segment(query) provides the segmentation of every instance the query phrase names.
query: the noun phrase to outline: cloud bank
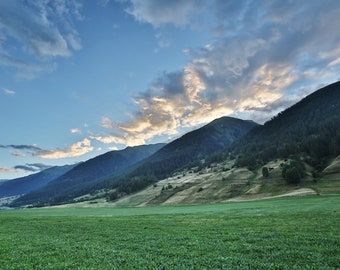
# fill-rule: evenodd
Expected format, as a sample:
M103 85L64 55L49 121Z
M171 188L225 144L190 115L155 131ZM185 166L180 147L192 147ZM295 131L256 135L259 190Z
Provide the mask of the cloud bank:
M19 150L28 150L34 152L41 151L42 149L34 145L1 145L0 143L0 148L11 148Z
M37 163L29 164L28 163L24 165L18 165L13 168L15 170L20 170L28 172L38 172L46 169L51 168L51 166L40 163Z
M0 65L15 68L20 76L28 78L32 78L39 72L52 70L56 67L53 61L53 57L69 57L73 51L81 48L81 43L79 35L74 26L74 21L82 19L79 12L81 6L78 1L69 1L65 0L53 1L30 1L12 0L10 1L0 1ZM23 56L19 58L12 53L14 47Z
M41 148L34 145L0 145L0 148L14 149L17 150L12 153L13 156L25 156L26 151L30 155L36 157L47 159L59 159L73 157L77 157L85 154L89 152L93 151L94 147L91 144L91 140L86 138L73 144L65 149L59 149L59 148L52 150L46 150ZM36 167L41 169L41 165L38 163L33 163L35 164L25 165L32 167Z
M141 1L137 0L131 0L131 6L125 10L134 17L138 21L152 24L154 27L158 27L164 24L173 24L176 26L184 26L188 24L190 19L195 20L197 16L202 10L203 6L202 5L203 1L199 0L179 0L165 1L145 0ZM195 15L191 18L191 14Z
M7 173L28 172L32 173L41 171L53 167L51 166L40 163L35 163L33 164L17 165L12 168L4 167L0 167L0 172Z
M150 24L156 28L158 33L167 25L190 28L195 27L201 15L210 16L208 25L212 40L197 50L185 48L191 59L182 70L163 73L151 83L149 87L134 98L137 111L127 122L115 123L105 116L102 120L102 126L110 130L110 134L91 137L105 143L116 143L128 145L142 144L159 135L176 135L181 127L189 127L206 123L218 117L231 115L263 122L316 89L322 83L330 83L339 78L340 64L340 33L337 29L340 24L340 3L336 1L254 1L204 1L194 0L158 1L154 0L140 1L131 0L127 12L140 22Z
M71 157L75 157L83 155L89 152L93 151L94 148L91 145L91 141L86 138L81 141L77 142L73 144L69 147L65 149L46 150L42 150L35 153L34 152L34 156L37 156L41 158L50 159L58 159Z

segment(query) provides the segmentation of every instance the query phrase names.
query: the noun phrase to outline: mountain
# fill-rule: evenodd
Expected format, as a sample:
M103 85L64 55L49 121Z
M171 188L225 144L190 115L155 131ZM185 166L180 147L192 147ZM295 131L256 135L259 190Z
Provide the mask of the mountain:
M324 194L340 194L340 81L316 91L277 115L263 125L257 125L239 139L235 141L222 152L213 156L205 155L196 152L201 148L196 147L194 152L188 152L200 160L205 159L204 166L188 170L184 169L168 175L156 183L148 180L153 174L164 172L163 163L159 160L165 160L164 166L173 164L172 155L180 169L184 168L180 162L182 156L176 153L185 152L186 145L190 149L190 144L194 144L195 135L189 134L171 144L167 145L144 162L144 166L140 167L135 177L131 173L115 186L119 193L112 195L113 205L130 207L135 206L169 204L191 204L215 202L230 200L250 200L280 196L298 196ZM143 172L150 175L143 179Z
M176 140L168 144L153 155L145 160L126 175L117 180L114 186L119 188L120 192L129 193L136 191L157 180L167 177L175 171L180 170L186 167L200 166L201 161L218 152L225 150L236 140L240 138L251 129L259 125L252 121L228 117L222 117L198 129L188 133Z
M271 119L263 125L257 125L252 122L246 122L253 125L238 133L231 129L230 121L236 119L224 118L218 119L200 129L187 134L163 148L145 161L138 167L115 183L113 187L118 191L117 198L122 194L129 194L140 190L160 179L165 179L172 175L175 171L179 172L185 168L199 166L205 160L204 166L208 166L214 162L218 161L222 162L227 159L236 159L234 167L245 167L254 171L269 162L282 158L283 160L294 159L294 162L281 165L285 168L278 168L287 182L295 183L301 180L306 173L303 163L310 165L313 170L308 173L317 177L329 163L333 159L340 154L340 81L316 91ZM230 133L236 135L229 140ZM221 123L227 123L224 127Z
M84 162L42 188L19 198L13 204L14 206L32 204L57 204L69 201L82 195L93 192L100 189L117 185L121 186L121 192L132 192L133 190L143 188L146 183L153 182L171 173L176 170L186 166L200 163L200 160L212 154L225 149L235 140L239 138L256 125L254 121L246 121L230 117L222 117L194 131L188 133L167 145L161 144L133 147L129 147L120 151L113 151ZM120 185L124 183L124 188Z
M276 158L287 158L295 155L300 157L318 170L322 170L327 164L328 158L333 158L340 154L340 82L337 82L316 91L303 99L291 107L280 113L262 126L257 126L243 137L232 145L229 151L238 157L237 165L241 167L246 166L253 168L263 163Z
M198 129L188 133L176 140L170 143L152 156L146 161L161 169L164 173L156 174L157 177L165 177L170 172L176 169L180 169L188 164L193 162L198 164L200 160L208 157L215 153L227 149L235 141L240 138L250 130L259 124L252 121L239 119L231 117L223 117L213 121L210 123Z
M13 206L32 204L58 203L68 201L74 198L94 191L98 189L110 186L109 182L101 181L103 177L110 175L117 175L129 167L151 155L165 145L163 144L154 144L152 145L145 145L133 147L127 147L126 149L117 151L111 151L82 163L75 167L71 170L50 182L46 186L27 194L19 198L13 202Z
M188 161L192 161L198 158L208 156L214 153L228 148L233 142L241 137L251 129L259 124L252 121L239 119L231 117L223 117L213 121L210 123L198 129L184 135L180 138L170 143L163 148L149 159L158 161L180 159L184 165Z
M4 183L10 180L6 179L1 179L0 182L0 186Z
M22 195L30 192L44 186L53 180L59 177L75 167L77 164L73 165L57 166L46 169L38 173L23 177L11 180L8 180L4 182L1 182L0 187L0 198L13 196Z

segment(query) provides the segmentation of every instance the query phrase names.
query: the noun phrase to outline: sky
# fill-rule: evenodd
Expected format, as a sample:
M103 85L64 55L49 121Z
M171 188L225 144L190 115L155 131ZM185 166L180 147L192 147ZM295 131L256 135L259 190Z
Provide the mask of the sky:
M219 117L228 116L253 120L261 124L307 95L323 86L340 80L340 0L293 0L72 0L0 0L0 179L11 179L38 172L51 166L70 164L87 160L111 150L118 150L130 146L170 141Z

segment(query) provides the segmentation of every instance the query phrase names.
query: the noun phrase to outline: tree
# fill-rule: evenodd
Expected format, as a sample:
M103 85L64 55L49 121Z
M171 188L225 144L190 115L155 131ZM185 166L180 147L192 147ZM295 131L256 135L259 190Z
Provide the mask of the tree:
M267 177L266 178L269 176L269 171L267 167L263 167L262 169L262 173L263 177Z
M283 166L282 173L283 178L290 184L296 184L300 182L303 177L305 173L305 167L301 161L297 160L291 160L289 164L286 164Z
M237 167L246 167L250 170L251 170L255 169L257 164L256 159L254 155L244 155L237 158L235 165Z
M119 195L120 194L116 191L115 191L111 193L108 199L110 200L108 201L114 201L118 199Z
M291 184L297 184L301 181L301 177L297 168L298 167L291 167L286 170L285 177L286 181Z

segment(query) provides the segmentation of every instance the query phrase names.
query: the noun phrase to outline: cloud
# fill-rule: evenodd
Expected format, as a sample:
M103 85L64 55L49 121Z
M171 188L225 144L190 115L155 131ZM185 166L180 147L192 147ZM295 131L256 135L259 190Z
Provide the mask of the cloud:
M49 168L53 166L51 166L40 163L32 163L34 164L18 165L17 165L12 168L4 167L0 167L0 172L8 173L21 172L36 172L44 170Z
M47 62L49 63L41 62L37 62L34 60L25 61L27 60L21 60L9 54L3 50L1 48L1 43L0 45L0 65L12 68L17 71L16 72L16 76L26 79L32 79L36 77L38 73L45 72L51 72L56 69L56 64L53 62Z
M51 165L47 165L42 163L27 163L26 165L30 167L36 168L40 171L53 167Z
M109 0L97 0L98 5L103 6L101 7L106 7L106 5L111 1Z
M2 167L0 167L0 172L10 173L15 172L16 172L18 171L12 168Z
M28 73L27 69L33 68L30 75L31 77L38 72L43 71L47 66L49 71L53 65L53 57L69 57L73 50L79 50L81 47L81 42L78 34L74 26L74 20L81 20L80 12L81 6L78 1L68 1L64 0L56 1L31 1L25 2L18 0L0 1L0 64L6 66L15 67L19 72L19 76L22 71L24 75ZM22 58L18 59L12 55L13 48L22 53Z
M11 148L19 150L24 150L37 151L41 151L42 149L34 145L1 145L0 143L0 148Z
M32 155L42 158L51 159L58 159L72 157L80 156L92 151L94 149L91 145L91 141L86 138L81 141L75 143L66 149L45 150L38 151Z
M21 170L29 172L35 172L39 171L39 170L33 167L29 166L22 165L18 165L13 168L16 170Z
M156 39L159 47L161 48L165 48L170 46L171 45L171 41L161 33L156 33L155 36Z
M3 92L7 95L14 95L16 92L13 90L5 88L2 88Z
M202 9L200 4L204 1L196 0L175 0L169 1L147 0L142 1L136 0L131 0L131 5L126 11L130 14L134 16L137 21L149 23L156 27L166 24L173 24L177 26L184 26L188 24L191 20L196 18L191 16L193 13L197 15Z
M36 172L44 170L51 167L51 166L40 163L32 163L34 164L18 165L13 168L15 170L21 170L29 172Z
M14 151L10 153L12 154L11 155L15 157L25 157L26 156L25 153L24 153L20 151Z
M0 143L0 148L7 149L14 149L13 153L12 151L11 154L12 156L17 157L25 157L27 153L30 155L34 155L39 152L44 150L39 147L38 147L35 145L12 145L14 144L8 145L1 145Z
M52 159L56 159L63 158L80 156L92 151L94 149L91 145L91 141L86 138L81 141L75 143L69 147L65 149L61 149L49 150L42 149L34 145L0 145L0 148L10 148L18 150L27 151L32 156L36 156L41 158ZM11 154L14 156L25 156L25 154L20 151L16 151ZM32 167L42 167L36 163Z
M120 124L111 122L109 118L105 117L102 121L102 126L116 131L116 133L105 136L93 136L92 138L104 143L115 143L129 145L134 145L143 144L147 141L159 135L176 135L180 127L188 127L201 124L216 118L232 113L233 109L225 104L222 100L218 100L212 105L210 96L206 94L206 86L197 73L192 67L188 67L180 72L169 73L165 73L154 81L150 86L149 91L143 93L135 99L139 111L131 120Z
M69 130L71 131L70 132L73 134L80 134L83 132L78 128L73 128Z
M139 1L131 0L128 12L140 22L148 23L157 28L157 36L162 37L162 26L169 24L184 28L192 28L202 14L211 16L209 22L211 41L197 50L185 48L186 55L191 58L182 70L163 73L154 80L146 90L142 92L134 99L137 110L127 121L113 124L109 118L103 118L102 126L111 131L109 135L99 135L92 137L104 143L118 143L130 145L144 143L157 136L177 134L182 127L196 126L210 121L220 116L229 115L241 116L263 122L316 89L321 82L325 84L330 83L337 79L340 71L340 33L337 29L340 24L340 5L337 1L313 2L293 1L295 2L257 0L243 1L225 1L221 0L211 1Z
M27 171L32 172L32 170L27 170L26 171L25 166L21 166L20 165L16 166L12 168L4 167L0 167L0 172L5 173L14 173L23 172Z

